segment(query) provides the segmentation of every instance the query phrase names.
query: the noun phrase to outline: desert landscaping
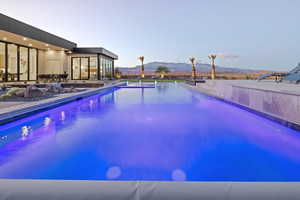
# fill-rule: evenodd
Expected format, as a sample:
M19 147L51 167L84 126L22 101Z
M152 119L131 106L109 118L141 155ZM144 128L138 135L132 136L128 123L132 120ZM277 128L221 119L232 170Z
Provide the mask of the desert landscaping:
M17 87L1 85L0 96L0 101L31 101L48 98L52 97L56 95L67 93L73 93L83 91L86 89L78 89L74 87L67 88L63 87L61 83L49 83L47 84L39 85L39 87L35 85L28 85L22 88L23 87Z

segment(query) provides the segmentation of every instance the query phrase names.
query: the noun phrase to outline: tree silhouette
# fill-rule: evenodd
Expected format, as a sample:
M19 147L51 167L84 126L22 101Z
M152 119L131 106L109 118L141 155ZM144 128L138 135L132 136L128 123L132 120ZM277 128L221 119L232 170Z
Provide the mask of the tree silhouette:
M208 56L211 61L211 68L212 66L211 71L211 78L213 81L216 77L216 73L215 60L217 56L218 55L212 54Z
M170 72L171 71L167 68L169 67L164 66L158 66L155 72L161 75L159 76L163 79L165 75L166 74Z
M189 59L192 65L192 78L195 79L196 77L196 65L195 67L196 62L196 58L194 57L190 57Z

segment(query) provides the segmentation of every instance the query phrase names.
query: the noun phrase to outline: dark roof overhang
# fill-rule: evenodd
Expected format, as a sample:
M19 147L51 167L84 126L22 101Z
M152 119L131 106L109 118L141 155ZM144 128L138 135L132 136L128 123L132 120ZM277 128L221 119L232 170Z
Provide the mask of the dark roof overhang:
M2 30L26 37L53 45L61 47L67 49L72 49L77 47L76 43L67 40L60 37L47 32L17 20L7 16L0 13L0 30Z
M115 54L101 47L83 47L81 48L74 48L72 52L72 53L85 54L100 54L111 58L115 60L119 59L117 58L119 57Z

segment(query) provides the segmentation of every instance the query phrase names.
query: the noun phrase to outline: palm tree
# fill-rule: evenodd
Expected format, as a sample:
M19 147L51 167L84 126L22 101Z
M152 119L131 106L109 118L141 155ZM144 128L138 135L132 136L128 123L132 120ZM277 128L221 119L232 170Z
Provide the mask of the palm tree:
M216 77L216 73L215 60L217 56L218 55L212 54L208 56L211 61L211 67L212 65L211 72L211 78L213 81Z
M196 65L195 67L196 63L196 58L194 57L190 57L189 59L192 65L192 78L195 79L196 77Z
M141 78L143 79L145 77L144 68L144 56L141 56L137 58L141 61Z
M160 76L163 80L165 74L169 73L171 71L167 68L169 67L163 66L158 66L155 72L160 74Z

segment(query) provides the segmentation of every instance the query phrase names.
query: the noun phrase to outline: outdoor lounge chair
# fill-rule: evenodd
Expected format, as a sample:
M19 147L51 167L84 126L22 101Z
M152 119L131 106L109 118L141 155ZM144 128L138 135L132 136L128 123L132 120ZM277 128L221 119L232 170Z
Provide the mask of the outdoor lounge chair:
M296 84L300 83L300 73L293 73L295 74L290 74L282 78L280 81L281 82L295 83Z
M196 86L197 83L205 83L205 80L201 79L189 79L184 82L190 85Z
M294 69L287 73L280 73L276 72L262 75L255 80L260 81L269 77L275 76L281 78L277 81L279 82L286 81L298 83L300 80L300 62L297 67L294 68ZM290 81L291 80L293 81Z

